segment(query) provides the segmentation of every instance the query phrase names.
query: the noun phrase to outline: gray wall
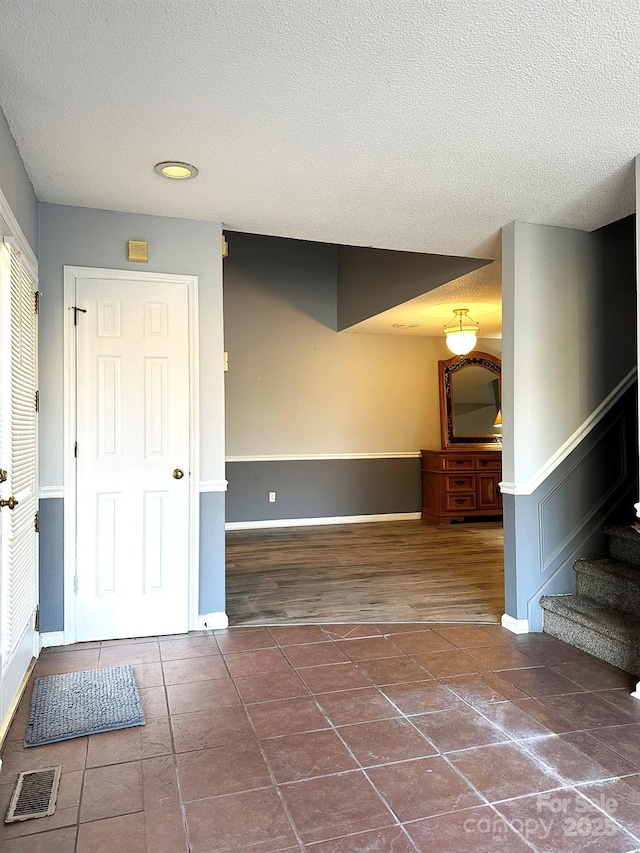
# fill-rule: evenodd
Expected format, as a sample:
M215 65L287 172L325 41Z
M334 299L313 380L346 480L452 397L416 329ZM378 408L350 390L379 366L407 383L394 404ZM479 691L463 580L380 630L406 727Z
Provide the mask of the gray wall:
M40 466L42 487L61 488L63 478L63 266L68 265L198 275L199 281L201 480L224 480L224 381L222 369L223 336L222 331L222 266L220 254L221 227L220 223L139 215L45 204L41 204L39 212L40 289L44 291L39 321L40 419ZM223 499L201 495L201 523L205 543L200 568L200 613L224 611L224 570ZM62 580L62 566L57 552L43 550L41 568L42 587L47 590L59 589ZM148 240L150 262L144 265L126 262L126 244L129 239ZM60 624L60 594L50 595L51 611L42 613L48 624ZM44 529L44 538L54 542L57 533ZM55 524L53 515L45 514L45 520Z
M39 547L39 584L40 606L40 629L42 633L60 631L64 629L64 577L63 573L64 523L64 500L60 498L49 498L39 501L39 520L40 524Z
M0 187L33 252L37 255L38 244L37 201L34 191L7 123L4 115L0 109Z
M337 329L342 330L432 290L447 282L460 277L491 262L483 259L385 250L365 247L339 246L337 254L338 280Z
M513 222L503 233L503 430L504 480L522 488L544 467L636 365L636 325L635 220L632 216L591 233ZM603 525L612 519L631 520L637 477L637 409L633 389L586 436L561 465L530 494L504 495L506 612L517 619L529 619L534 630L540 630L540 595L573 591L572 563L575 557L598 554L604 547Z
M440 448L440 429L437 361L452 356L441 338L335 332L336 290L336 248L323 244L232 232L227 235L230 249L224 272L225 341L231 364L226 380L228 521L239 521L420 511L420 460L392 457L397 453L417 453L421 448ZM500 355L500 341L482 339L477 347ZM391 458L345 459L341 456L375 454ZM268 491L277 491L276 504L268 504ZM321 454L325 459L306 459Z
M636 364L634 242L632 217L593 232L515 222L504 229L503 262L503 365L504 423L503 477L506 482L525 483L554 455Z

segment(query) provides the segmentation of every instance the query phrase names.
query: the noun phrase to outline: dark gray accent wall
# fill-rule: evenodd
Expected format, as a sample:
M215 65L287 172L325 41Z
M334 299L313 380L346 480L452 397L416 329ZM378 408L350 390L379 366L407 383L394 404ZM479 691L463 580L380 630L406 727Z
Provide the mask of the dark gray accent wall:
M60 498L50 498L39 501L39 583L40 629L42 633L60 631L64 629L64 583L63 526L64 500Z
M0 186L34 254L38 255L38 204L37 199L3 112L0 108Z
M462 257L348 246L339 246L337 258L338 270L338 286L337 329L343 330L423 294L492 262L491 260Z
M227 522L240 522L277 519L308 518L416 512L421 511L421 460L417 458L389 458L385 459L360 459L253 461L227 463L227 478L229 482L226 507ZM276 491L276 503L268 503L269 491Z
M507 571L505 581L506 612L518 619L528 619L531 631L542 631L542 615L538 602L542 595L571 593L575 591L573 564L578 557L592 557L608 553L604 526L610 523L628 524L634 521L633 505L638 486L637 387L635 384L588 436L532 495L503 496L505 528L505 562L517 566L517 572Z

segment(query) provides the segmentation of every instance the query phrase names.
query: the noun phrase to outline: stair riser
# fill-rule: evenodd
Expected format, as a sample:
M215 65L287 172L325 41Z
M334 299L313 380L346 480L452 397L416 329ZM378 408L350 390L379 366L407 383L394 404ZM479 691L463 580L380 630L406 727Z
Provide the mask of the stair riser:
M608 608L640 617L640 582L618 577L606 572L598 574L593 572L583 573L576 567L576 586L577 594L588 598L599 603Z
M640 566L640 534L637 535L637 542L632 538L616 536L615 534L609 534L609 550L610 556L635 566Z
M575 647L637 676L640 674L640 651L635 644L631 645L605 636L595 630L587 628L572 621L565 616L544 610L543 617L543 631Z

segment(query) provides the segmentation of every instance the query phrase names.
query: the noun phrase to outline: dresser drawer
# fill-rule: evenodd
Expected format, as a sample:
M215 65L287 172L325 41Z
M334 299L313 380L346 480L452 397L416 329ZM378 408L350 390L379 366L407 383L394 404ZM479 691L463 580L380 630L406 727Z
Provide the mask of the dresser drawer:
M483 457L482 456L475 458L477 469L491 471L501 471L501 454L495 454L495 455Z
M475 460L473 456L465 457L462 456L458 457L451 457L447 456L442 458L442 462L444 470L473 470L475 466Z
M469 491L474 492L476 487L475 484L475 479L473 474L445 474L445 490L448 492L452 492Z
M457 495L453 493L446 495L445 504L446 511L458 511L474 509L476 508L476 494L464 494Z

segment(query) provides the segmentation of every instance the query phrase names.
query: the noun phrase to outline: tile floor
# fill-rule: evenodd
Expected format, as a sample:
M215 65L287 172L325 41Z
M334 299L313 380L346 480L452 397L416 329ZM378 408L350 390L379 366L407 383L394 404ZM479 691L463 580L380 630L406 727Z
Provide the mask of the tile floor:
M48 818L0 827L0 849L5 853L267 853L290 850L311 853L549 853L627 853L640 850L640 702L629 697L632 677L544 635L515 636L494 625L393 624L242 628L169 637L95 643L43 652L34 676L125 663L134 666L147 718L146 726L26 750L22 748L29 698L26 694L4 745L0 790L0 812L5 813L18 771L62 764L63 774L56 814Z

